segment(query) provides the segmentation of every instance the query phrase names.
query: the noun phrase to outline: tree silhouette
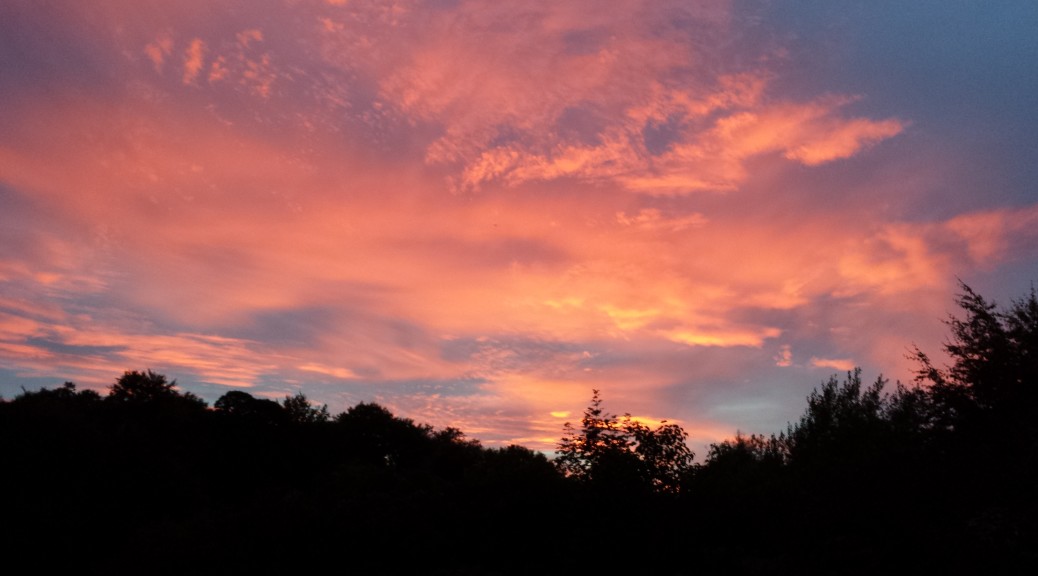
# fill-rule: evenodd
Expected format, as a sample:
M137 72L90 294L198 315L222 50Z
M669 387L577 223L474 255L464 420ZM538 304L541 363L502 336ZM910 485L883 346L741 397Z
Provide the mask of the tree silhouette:
M327 405L315 406L309 400L302 392L298 392L293 396L286 396L282 403L284 409L288 416L289 421L300 424L311 424L327 422L330 418Z
M603 410L598 390L593 390L592 400L584 413L579 430L567 422L564 426L564 435L557 446L555 464L557 469L566 476L578 481L612 489L646 489L664 492L677 492L691 470L694 455L686 444L687 434L680 426L663 421L659 427L653 429L637 421L628 413L622 419Z
M868 387L862 388L861 368L855 368L852 372L848 372L844 381L840 382L835 375L807 397L808 408L798 422L790 427L788 433L789 456L792 461L798 463L817 461L830 462L834 460L861 457L863 451L875 451L885 448L879 445L885 438L885 398L882 391L886 381L881 377Z
M1014 432L1031 435L1037 431L1038 405L1038 295L1033 288L1028 297L1014 302L1008 310L1001 310L961 282L958 303L965 313L964 319L952 316L946 321L952 331L952 339L943 347L953 363L942 368L934 365L927 354L916 348L913 355L920 365L916 380L931 386L937 424L947 429L986 430L993 431L1009 426L1023 428Z
M736 507L743 513L759 514L765 506L775 506L779 490L784 489L788 470L788 443L784 434L767 436L755 434L747 436L737 432L736 438L710 445L705 462L695 470L694 489L714 507L722 501L729 516Z
M281 424L288 421L288 415L283 407L273 400L256 398L245 392L238 390L233 390L226 393L215 402L214 409L219 414L252 423L274 425Z
M929 411L927 456L933 460L935 469L945 472L945 483L931 490L943 501L955 501L954 516L948 522L966 536L958 542L963 549L974 548L974 554L1017 554L1031 549L1038 538L1038 527L1033 519L1038 516L1038 470L1038 295L1033 288L1028 296L1001 310L962 282L957 303L965 315L948 317L952 338L943 346L951 364L938 367L917 347L914 355L920 366L916 379L926 388Z
M101 399L100 395L92 390L77 390L76 384L66 381L60 388L52 389L43 388L35 392L25 391L12 401L13 405L18 406L20 410L25 410L27 406L31 406L50 409L61 409L67 413L97 404Z
M395 417L390 410L376 403L367 403L361 402L335 417L336 427L342 434L350 459L377 467L388 467L393 468L412 465L421 457L422 452L430 447L431 426L415 424L411 419Z
M632 419L631 414L626 414L620 425L633 441L633 449L639 460L642 476L648 480L655 491L674 493L680 491L692 470L693 453L686 444L688 434L677 424L668 424L665 419L655 430Z
M176 389L176 380L168 381L165 375L155 373L149 369L144 372L136 371L125 371L110 388L106 401L119 404L139 404L172 403L199 408L206 408L205 402L191 392L182 393Z
M609 467L625 459L631 464L629 456L630 440L621 428L617 417L604 411L601 406L600 390L594 389L591 402L584 412L579 431L569 422L564 423L564 435L557 447L555 462L558 469L566 476L582 481L593 481Z

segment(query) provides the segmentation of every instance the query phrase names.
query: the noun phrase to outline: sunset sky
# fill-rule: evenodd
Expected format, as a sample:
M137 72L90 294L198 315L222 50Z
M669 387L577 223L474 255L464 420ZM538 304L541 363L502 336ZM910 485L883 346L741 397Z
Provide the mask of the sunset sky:
M828 377L860 365L865 379L911 380L910 347L939 351L960 280L1005 305L1031 290L1038 267L1038 2L882 1L834 2L614 1L89 1L6 0L0 4L0 396L71 381L101 391L126 369L155 369L211 402L232 388L275 399L300 391L337 413L360 401L375 401L419 422L456 427L492 446L513 443L550 451L566 421L577 421L596 387L609 411L682 424L700 457L706 444L743 432L776 432L803 413L806 395Z

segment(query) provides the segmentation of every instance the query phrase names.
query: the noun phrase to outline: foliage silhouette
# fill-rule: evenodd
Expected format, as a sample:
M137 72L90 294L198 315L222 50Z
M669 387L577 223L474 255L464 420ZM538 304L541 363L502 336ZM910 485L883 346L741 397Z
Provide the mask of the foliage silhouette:
M407 467L416 465L424 449L428 446L433 429L426 425L418 425L409 419L396 417L386 408L375 403L365 403L361 402L335 417L336 426L344 433L345 445L351 455L351 459L376 467Z
M751 485L758 485L767 481L762 478L776 475L787 465L789 456L789 444L785 434L766 436L755 434L748 436L737 433L734 439L712 444L709 448L705 463L697 471L701 484L708 476L715 485L714 489L730 489L736 486L741 490L749 489Z
M118 404L144 404L174 406L178 406L184 409L206 409L206 404L202 399L190 392L183 393L176 389L176 380L168 381L165 375L155 373L149 369L143 372L134 370L124 372L109 389L108 395L105 399L107 403Z
M929 410L926 432L929 444L926 454L934 468L949 474L936 497L956 502L947 515L949 524L962 527L958 543L960 549L1005 556L1018 555L1024 550L1033 550L1033 543L1038 541L1038 433L1038 295L1033 288L1027 297L1015 301L1005 310L982 297L962 282L957 303L964 313L963 317L950 316L947 322L952 336L943 348L951 363L938 368L925 353L916 348L914 355L919 364L917 379L928 391L924 404Z
M1030 436L1036 432L1038 413L1038 295L1033 288L1028 297L1014 302L1007 310L1000 310L964 284L960 284L962 291L957 302L965 313L964 319L952 316L946 321L951 330L952 339L943 347L953 364L942 368L935 366L928 355L916 348L914 355L920 366L916 379L930 386L935 410L936 424L946 429Z
M266 399L258 399L247 393L239 390L232 390L220 397L214 404L214 409L218 414L245 421L260 424L276 425L285 423L290 419L285 409L275 401Z
M299 424L313 424L327 422L330 418L327 405L316 406L311 404L307 397L301 392L297 392L294 396L286 396L282 403L283 408L288 417L289 421Z
M567 421L564 426L564 435L557 447L555 462L559 470L568 477L581 481L593 481L617 460L627 460L629 465L634 462L629 452L631 441L620 427L618 417L602 410L599 392L596 388L593 392L591 403L585 410L579 430Z
M564 435L557 446L555 464L559 471L568 478L606 490L650 490L662 492L678 492L692 468L693 454L686 444L687 433L679 426L663 422L655 430L635 420L627 413L622 419L602 409L598 390L593 390L591 402L584 412L579 431L568 421L564 426Z
M861 459L863 454L878 451L886 447L875 445L885 439L885 412L886 402L882 391L886 381L880 377L870 386L862 388L861 368L855 368L842 383L834 376L807 397L808 406L805 413L796 424L790 426L786 439L789 460L797 465L819 461L828 463L837 459Z

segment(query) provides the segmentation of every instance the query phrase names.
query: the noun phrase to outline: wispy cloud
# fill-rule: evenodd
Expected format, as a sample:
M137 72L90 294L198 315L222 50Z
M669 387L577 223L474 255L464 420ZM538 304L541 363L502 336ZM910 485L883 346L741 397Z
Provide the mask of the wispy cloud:
M776 101L767 91L771 73L762 67L733 72L704 65L721 55L693 40L707 26L739 27L738 23L709 10L687 12L671 3L638 6L639 17L592 22L568 18L567 9L541 4L522 17L498 11L481 12L461 34L420 37L414 62L405 64L381 83L383 96L411 116L444 126L444 135L430 145L427 161L462 165L461 186L472 189L492 180L510 184L569 177L619 180L630 190L660 194L732 189L744 180L746 159L775 151L794 161L814 165L850 157L867 145L892 137L902 131L904 123L893 119L874 120L840 114L856 98L824 96L804 103ZM651 26L681 15L684 26L661 34ZM526 75L498 64L503 61L523 62ZM686 77L694 69L694 82Z

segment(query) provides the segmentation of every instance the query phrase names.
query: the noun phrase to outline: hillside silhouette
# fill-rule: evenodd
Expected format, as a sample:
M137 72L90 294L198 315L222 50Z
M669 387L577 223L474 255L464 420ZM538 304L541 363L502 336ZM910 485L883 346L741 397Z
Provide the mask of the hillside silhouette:
M859 369L823 382L808 398L804 415L776 434L741 436L711 446L702 463L695 465L682 428L665 422L655 429L605 411L599 390L594 390L581 422L563 428L554 459L520 446L488 448L454 428L438 429L395 415L377 403L360 403L336 415L299 394L274 402L234 389L210 406L160 373L133 370L120 375L105 395L70 384L24 393L0 403L0 433L4 439L2 555L9 569L29 566L34 573L69 569L81 574L308 573L329 570L350 574L566 574L621 570L635 574L871 574L882 571L929 573L1015 573L1038 560L1038 301L1035 291L1002 310L962 284L961 317L949 317L948 366L936 366L925 351L915 350L917 381L893 386L881 376L866 384Z

